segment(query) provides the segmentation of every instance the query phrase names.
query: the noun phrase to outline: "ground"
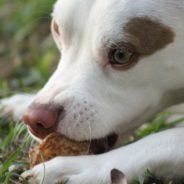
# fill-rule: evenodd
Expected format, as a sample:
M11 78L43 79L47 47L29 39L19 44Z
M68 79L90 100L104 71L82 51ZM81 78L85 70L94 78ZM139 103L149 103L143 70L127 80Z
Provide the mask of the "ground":
M59 54L50 34L50 27L49 23L51 19L50 15L52 8L53 0L26 0L28 1L18 0L11 1L5 0L0 0L0 99L21 92L34 92L41 88L55 68L59 57ZM0 183L5 184L12 184L19 183L18 180L21 172L29 167L28 160L28 150L31 145L34 145L34 142L27 133L26 129L22 122L15 122L10 118L0 116ZM169 128L181 122L181 117L175 118L168 124L167 122L169 117L171 117L173 113L168 110L158 115L150 124L144 125L125 141L121 144L127 144L143 137L151 133L160 131L164 129ZM146 183L155 183L160 184L164 181L153 176L149 171L145 171L145 175L150 179ZM133 183L140 183L135 180ZM168 183L173 183L173 181L169 181ZM25 180L23 183L27 183Z

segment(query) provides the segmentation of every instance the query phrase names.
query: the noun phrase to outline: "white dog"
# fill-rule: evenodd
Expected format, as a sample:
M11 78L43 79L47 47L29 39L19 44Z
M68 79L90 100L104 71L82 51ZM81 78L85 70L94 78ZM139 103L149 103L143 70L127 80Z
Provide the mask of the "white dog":
M24 114L23 118L31 134L37 139L41 139L51 132L56 131L78 141L91 140L91 149L96 153L104 153L100 155L72 157L57 157L45 163L45 183L50 184L55 182L67 180L69 184L86 184L111 183L110 174L111 170L116 168L124 172L127 177L128 181L137 177L141 179L147 169L159 176L174 177L178 178L184 176L184 128L176 128L152 135L130 145L107 152L115 143L119 135L126 134L134 130L158 112L171 105L184 101L184 0L178 0L84 0L58 0L54 8L51 28L54 39L62 55L62 59L53 75L41 91L35 96L28 95L16 96L1 102L5 112L11 112L17 117L21 117L26 106L31 103ZM30 182L34 184L39 183L43 178L44 168L41 163L23 174L24 177L30 176Z

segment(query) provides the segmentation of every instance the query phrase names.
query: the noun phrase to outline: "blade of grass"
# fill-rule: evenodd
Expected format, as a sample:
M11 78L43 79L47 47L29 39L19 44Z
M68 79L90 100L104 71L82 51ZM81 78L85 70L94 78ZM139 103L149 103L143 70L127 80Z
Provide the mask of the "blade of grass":
M10 180L11 173L7 173L4 183L5 184L9 184L9 180Z
M16 160L17 157L20 152L20 151L19 147L14 153L12 153L9 157L3 164L0 168L0 180L4 175L4 174L8 169L12 163Z
M14 137L14 130L15 129L11 128L9 133L0 146L0 150L5 150L6 146L11 142Z

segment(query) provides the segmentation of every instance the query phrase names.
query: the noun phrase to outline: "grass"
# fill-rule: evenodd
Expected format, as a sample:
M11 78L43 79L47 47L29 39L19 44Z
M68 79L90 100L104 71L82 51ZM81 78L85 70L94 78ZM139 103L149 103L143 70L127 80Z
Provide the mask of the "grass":
M50 28L49 24L50 20L50 14L54 0L12 0L14 1L6 0L0 0L0 98L2 98L20 92L33 92L43 86L54 69L59 57L58 52L50 34ZM20 122L18 123L13 121L9 118L0 117L0 183L5 184L17 184L20 173L28 168L28 157L27 153L32 141L28 135L25 126ZM183 120L183 119L169 123L166 123L167 118L172 115L169 111L162 113L152 121L142 127L136 131L132 138L125 142L126 144L139 139L145 136L171 127ZM146 173L148 180L144 183L162 183L162 180L157 178L149 172ZM28 183L26 180L21 183ZM134 183L139 183L138 181L134 181Z
M53 0L14 0L13 2L9 0L0 0L0 68L0 97L6 96L19 91L26 91L30 92L33 88L37 89L44 84L54 69L58 59L59 55L50 33L50 27L49 23L51 19L50 15L53 3ZM50 69L48 72L48 68Z
M0 98L15 94L19 92L30 92L35 91L41 87L47 80L54 69L59 57L58 52L50 34L50 27L49 23L51 19L50 15L53 4L53 0L16 0L12 1L8 0L0 0ZM8 118L8 119L0 117L0 183L10 183L14 184L17 183L21 172L28 168L27 152L31 142L26 129L21 123L17 123ZM25 180L23 183L27 183Z
M4 119L1 119L0 124L0 128L1 130L5 130L3 134L1 134L0 141L1 142L0 147L0 183L15 183L12 181L17 181L20 173L26 169L28 168L28 163L27 159L28 155L27 156L28 147L31 145L32 139L28 136L26 128L21 124L17 124L17 126L15 126L15 122L8 120L7 119L7 123ZM4 123L6 122L7 124Z

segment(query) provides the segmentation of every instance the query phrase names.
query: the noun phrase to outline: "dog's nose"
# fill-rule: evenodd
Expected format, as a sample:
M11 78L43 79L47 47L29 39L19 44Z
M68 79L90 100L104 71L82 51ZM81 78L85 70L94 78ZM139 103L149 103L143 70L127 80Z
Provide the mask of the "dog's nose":
M31 133L37 137L42 139L48 135L56 130L57 123L59 118L64 111L64 108L60 106L59 107L57 106L46 104L31 104L33 105L29 106L25 113L24 112L23 120L26 125L28 125L28 127Z

